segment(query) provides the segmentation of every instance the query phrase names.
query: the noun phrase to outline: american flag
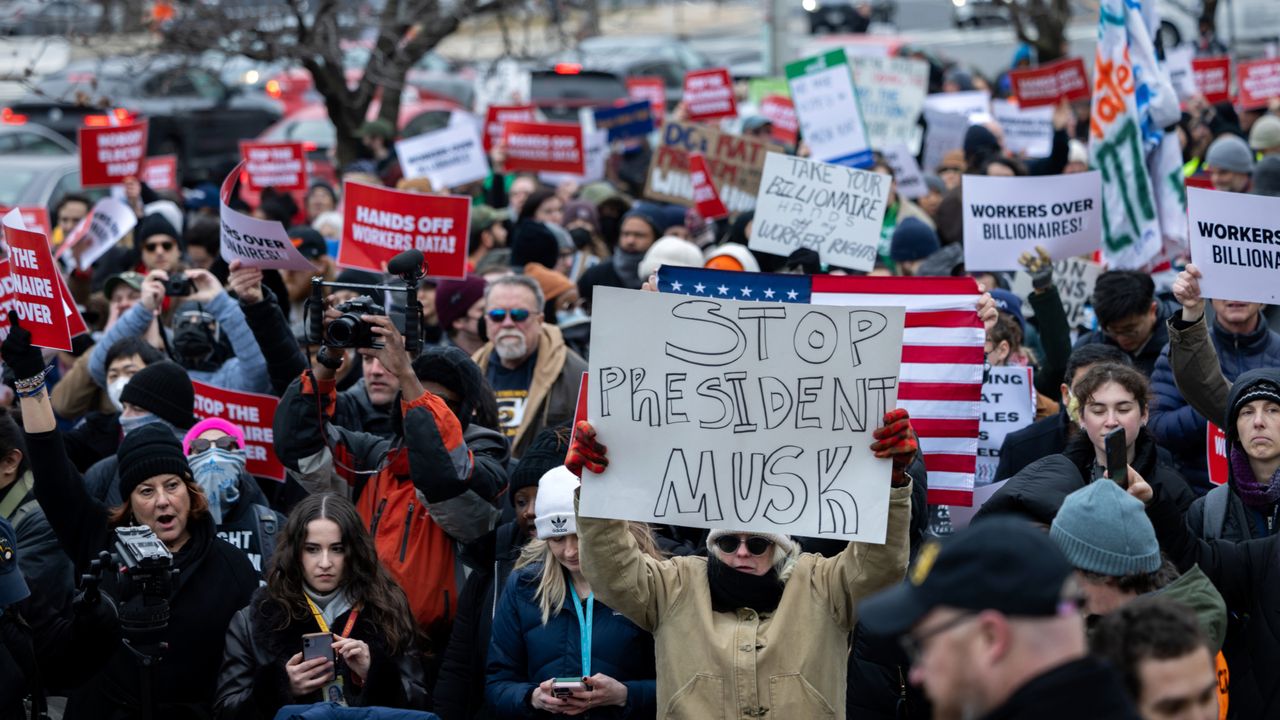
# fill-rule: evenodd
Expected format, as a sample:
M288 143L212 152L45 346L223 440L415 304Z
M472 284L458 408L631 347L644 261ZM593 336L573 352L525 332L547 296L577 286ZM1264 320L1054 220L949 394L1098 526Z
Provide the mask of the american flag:
M980 295L976 281L967 277L935 277L921 278L784 275L663 266L658 273L659 291L714 298L809 304L870 306L895 305L906 306L904 341L899 381L898 406L907 410L920 440L928 473L929 503L966 506L972 505L983 377L985 332L975 308Z

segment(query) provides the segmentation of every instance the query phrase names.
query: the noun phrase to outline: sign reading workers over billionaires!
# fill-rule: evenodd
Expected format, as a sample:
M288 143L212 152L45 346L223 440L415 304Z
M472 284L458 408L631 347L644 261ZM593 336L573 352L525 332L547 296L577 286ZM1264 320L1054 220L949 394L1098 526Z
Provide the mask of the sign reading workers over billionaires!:
M587 516L883 543L886 535L891 463L874 457L868 446L886 411L896 406L905 310L901 307L835 307L767 302L746 302L599 287L594 298L589 387L589 417L609 451L610 472L583 481L580 510Z
M1091 253L1099 248L1101 240L1101 174L1095 170L1087 173L1033 177L997 177L966 175L962 178L964 214L964 251L966 268L975 271L1011 271L1020 269L1018 258L1022 253L1043 245L1054 260Z
M1187 188L1191 258L1203 274L1200 284L1202 295L1207 298L1275 304L1280 302L1280 216L1280 198Z
M385 273L386 263L399 253L411 249L422 251L428 264L428 272L432 277L461 278L466 276L466 257L469 234L470 198L461 196L419 194L348 182L343 187L344 224L337 265Z

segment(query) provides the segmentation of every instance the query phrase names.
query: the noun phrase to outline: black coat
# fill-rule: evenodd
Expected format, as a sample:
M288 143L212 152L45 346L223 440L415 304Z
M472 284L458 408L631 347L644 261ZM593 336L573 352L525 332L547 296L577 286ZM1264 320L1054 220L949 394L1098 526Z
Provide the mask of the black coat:
M266 361L273 394L280 397L292 381L309 366L308 358L303 354L275 295L271 290L263 286L263 300L251 304L239 303L246 322L258 343Z
M1002 705L984 716L983 720L1137 720L1139 716L1133 707L1116 671L1090 656L1060 666L1035 677L1016 690Z
M1066 447L1069 437L1070 420L1064 408L1056 414L1039 420L1006 436L999 451L999 460L995 474L995 481L1005 480L1017 474L1036 461L1049 456L1062 453Z

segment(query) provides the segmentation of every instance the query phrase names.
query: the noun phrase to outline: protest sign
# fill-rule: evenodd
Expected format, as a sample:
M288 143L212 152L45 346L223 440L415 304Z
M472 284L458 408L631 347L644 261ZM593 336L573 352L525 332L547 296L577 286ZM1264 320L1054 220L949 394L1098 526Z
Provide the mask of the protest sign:
M585 173L581 174L542 171L538 173L538 177L541 182L554 187L564 182L573 182L580 186L604 179L606 167L609 155L609 145L606 132L601 130L584 131L585 155Z
M868 167L872 161L872 154L865 125L854 88L852 70L843 50L837 49L815 57L788 64L786 73L791 89L791 95L803 135L815 160L854 167Z
M721 200L712 180L704 157L699 153L690 154L690 173L694 196L694 206L699 215L704 219L711 220L722 218L728 215L728 211Z
M786 257L796 250L806 248L816 250L823 263L868 272L874 265L891 182L887 175L770 152L766 160L758 198L749 248Z
M931 173L935 173L943 158L949 151L962 149L964 137L970 124L968 116L964 114L936 111L926 108L924 114L927 130L924 140L923 161L923 168Z
M123 182L127 177L138 177L147 146L148 124L145 119L128 125L100 127L82 127L78 129L78 140L80 151L81 186L86 188L115 185Z
M470 197L444 195L427 195L349 182L343 188L343 234L337 265L385 273L386 263L399 253L413 248L423 252L430 276L444 278L464 278L466 274L467 245L469 236Z
M1210 57L1191 59L1191 70L1195 87L1208 103L1213 104L1230 101L1230 65L1231 61L1229 57Z
M918 123L928 91L929 66L925 61L908 58L855 57L852 62L859 107L871 147L879 149L891 144L904 144L915 154L919 152L924 131Z
M247 189L252 192L257 192L269 187L282 192L297 191L306 191L308 182L305 150L302 142L272 142L244 141L240 143L242 161L245 174L242 179Z
M981 414L975 477L975 487L991 484L995 479L995 472L999 462L999 451L1007 435L1031 424L1035 419L1035 392L1032 376L1032 368L1023 366L1006 366L1002 367L992 367L987 371L982 390Z
M913 200L925 196L928 192L923 175L914 155L904 144L892 144L881 147L881 153L893 172L895 185L898 193L905 198Z
M1266 108L1270 99L1280 97L1280 58L1267 58L1247 62L1239 63L1237 67L1238 83L1236 105L1246 110Z
M1015 96L1020 106L1026 108L1058 105L1062 100L1073 101L1087 99L1090 95L1090 83L1086 74L1083 60L1077 56L1062 59L1052 63L1033 68L1014 70L1010 72L1010 79Z
M37 206L21 206L16 208L0 207L0 217L15 209L20 213L24 224L24 228L41 232L51 238L52 230L48 208Z
M1092 294L1098 277L1102 271L1102 265L1085 259L1073 257L1053 262L1053 282L1064 308L1069 328L1076 328L1088 325L1088 314L1085 307L1091 303ZM1031 278L1025 271L1015 272L1011 285L1011 290L1020 297L1025 299L1029 297L1033 290ZM1024 317L1029 318L1035 315L1032 305L1025 301L1022 307Z
M1048 157L1051 153L1054 130L1053 123L1054 108L1050 106L1023 108L1014 103L1003 100L993 100L991 104L993 118L1000 124L1003 134L1005 148L1009 153L1034 158Z
M229 264L239 259L245 267L269 269L314 271L314 265L294 246L283 225L279 221L259 219L239 212L229 207L231 192L240 176L244 163L242 160L226 177L220 190L220 257Z
M965 175L962 179L964 212L965 264L969 270L1000 271L1021 269L1017 259L1024 252L1043 246L1054 260L1090 253L1098 249L1101 223L1100 212L1101 177L1098 171L1082 173L1034 177L1000 177Z
M727 69L723 68L687 71L684 79L683 100L688 120L692 122L705 122L738 116L732 80Z
M427 177L435 190L444 190L487 178L489 171L489 164L479 136L473 125L462 123L396 142L395 150L405 178Z
M939 113L959 114L966 117L971 124L985 123L990 116L990 92L983 90L949 93L937 93L926 96L924 110Z
M536 108L531 105L490 105L487 110L483 135L483 146L487 155L501 140L503 135L503 127L506 122L514 121L523 122L536 122L538 118Z
M598 108L594 110L594 120L597 129L607 131L607 141L611 142L645 136L654 131L655 125L651 105L647 100L641 100L617 107Z
M94 262L113 247L136 226L138 217L130 206L108 195L95 203L89 214L78 224L71 234L60 246L57 254L59 258L69 250L75 258L78 269L82 271L90 269Z
M177 158L174 154L146 157L141 165L140 178L148 187L158 192L177 192L181 189L177 179Z
M1167 48L1165 52L1165 60L1164 64L1169 76L1170 83L1177 95L1180 103L1185 103L1198 94L1192 64L1195 52L1194 46L1184 45L1176 48Z
M1205 298L1274 304L1280 302L1280 284L1276 281L1280 263L1280 225L1275 221L1280 214L1280 198L1188 188L1187 193L1190 228L1190 247L1192 260L1203 274L1200 283L1201 293Z
M636 76L626 78L625 84L628 98L634 100L647 100L650 104L656 126L662 126L665 120L666 102L666 88L662 77Z
M693 191L689 167L689 154L697 152L705 157L714 183L723 202L731 213L754 209L766 153L783 151L780 146L754 139L723 133L707 125L670 122L663 129L660 142L653 154L646 182L644 196L650 199L689 206L693 206Z
M760 112L762 116L769 120L772 125L771 136L774 140L789 146L797 144L799 127L794 105L789 98L781 95L769 95L762 99L760 106Z
M8 252L9 273L7 290L12 292L10 309L16 311L22 326L31 333L33 345L71 352L71 334L68 319L68 297L64 297L57 266L50 252L48 240L43 234L25 229L19 213L12 211L3 218L3 233Z
M505 172L536 171L560 172L581 175L585 173L585 158L582 128L577 124L556 123L519 122L507 121L503 126L503 141L506 153L504 166Z
M903 307L847 307L747 302L600 287L594 296L590 369L589 415L603 443L608 444L612 471L583 481L580 510L586 516L883 543L886 533L891 461L875 458L868 447L885 411L896 406L904 319Z
M1209 422L1206 426L1206 437L1207 467L1210 482L1214 485L1223 485L1229 480L1229 458L1227 450L1227 441L1225 433L1216 424Z
M274 451L273 422L279 400L274 396L223 389L193 379L192 383L195 393L194 415L201 419L214 417L229 421L244 431L245 439L246 470L253 475L282 481L286 478L284 468Z

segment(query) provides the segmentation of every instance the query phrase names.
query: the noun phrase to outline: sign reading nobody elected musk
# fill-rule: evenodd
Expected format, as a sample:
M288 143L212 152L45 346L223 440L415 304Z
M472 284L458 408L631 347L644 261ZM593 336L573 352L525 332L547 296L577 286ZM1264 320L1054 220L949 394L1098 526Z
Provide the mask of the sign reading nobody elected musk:
M1280 198L1187 188L1187 200L1190 229L1190 246L1192 260L1203 274L1200 284L1203 296L1208 298L1273 304L1280 303L1280 284L1277 280L1280 265Z
M1083 173L1035 177L998 177L967 175L963 177L965 264L970 270L1009 271L1020 269L1018 258L1022 253L1043 245L1054 260L1095 252L1101 243L1101 177L1098 171Z
M598 287L594 302L588 415L609 448L610 471L583 482L580 510L587 516L884 543L887 526L890 462L874 458L869 446L885 411L896 406L904 316L903 307L868 308L741 302ZM635 327L653 328L658 334L633 332Z

